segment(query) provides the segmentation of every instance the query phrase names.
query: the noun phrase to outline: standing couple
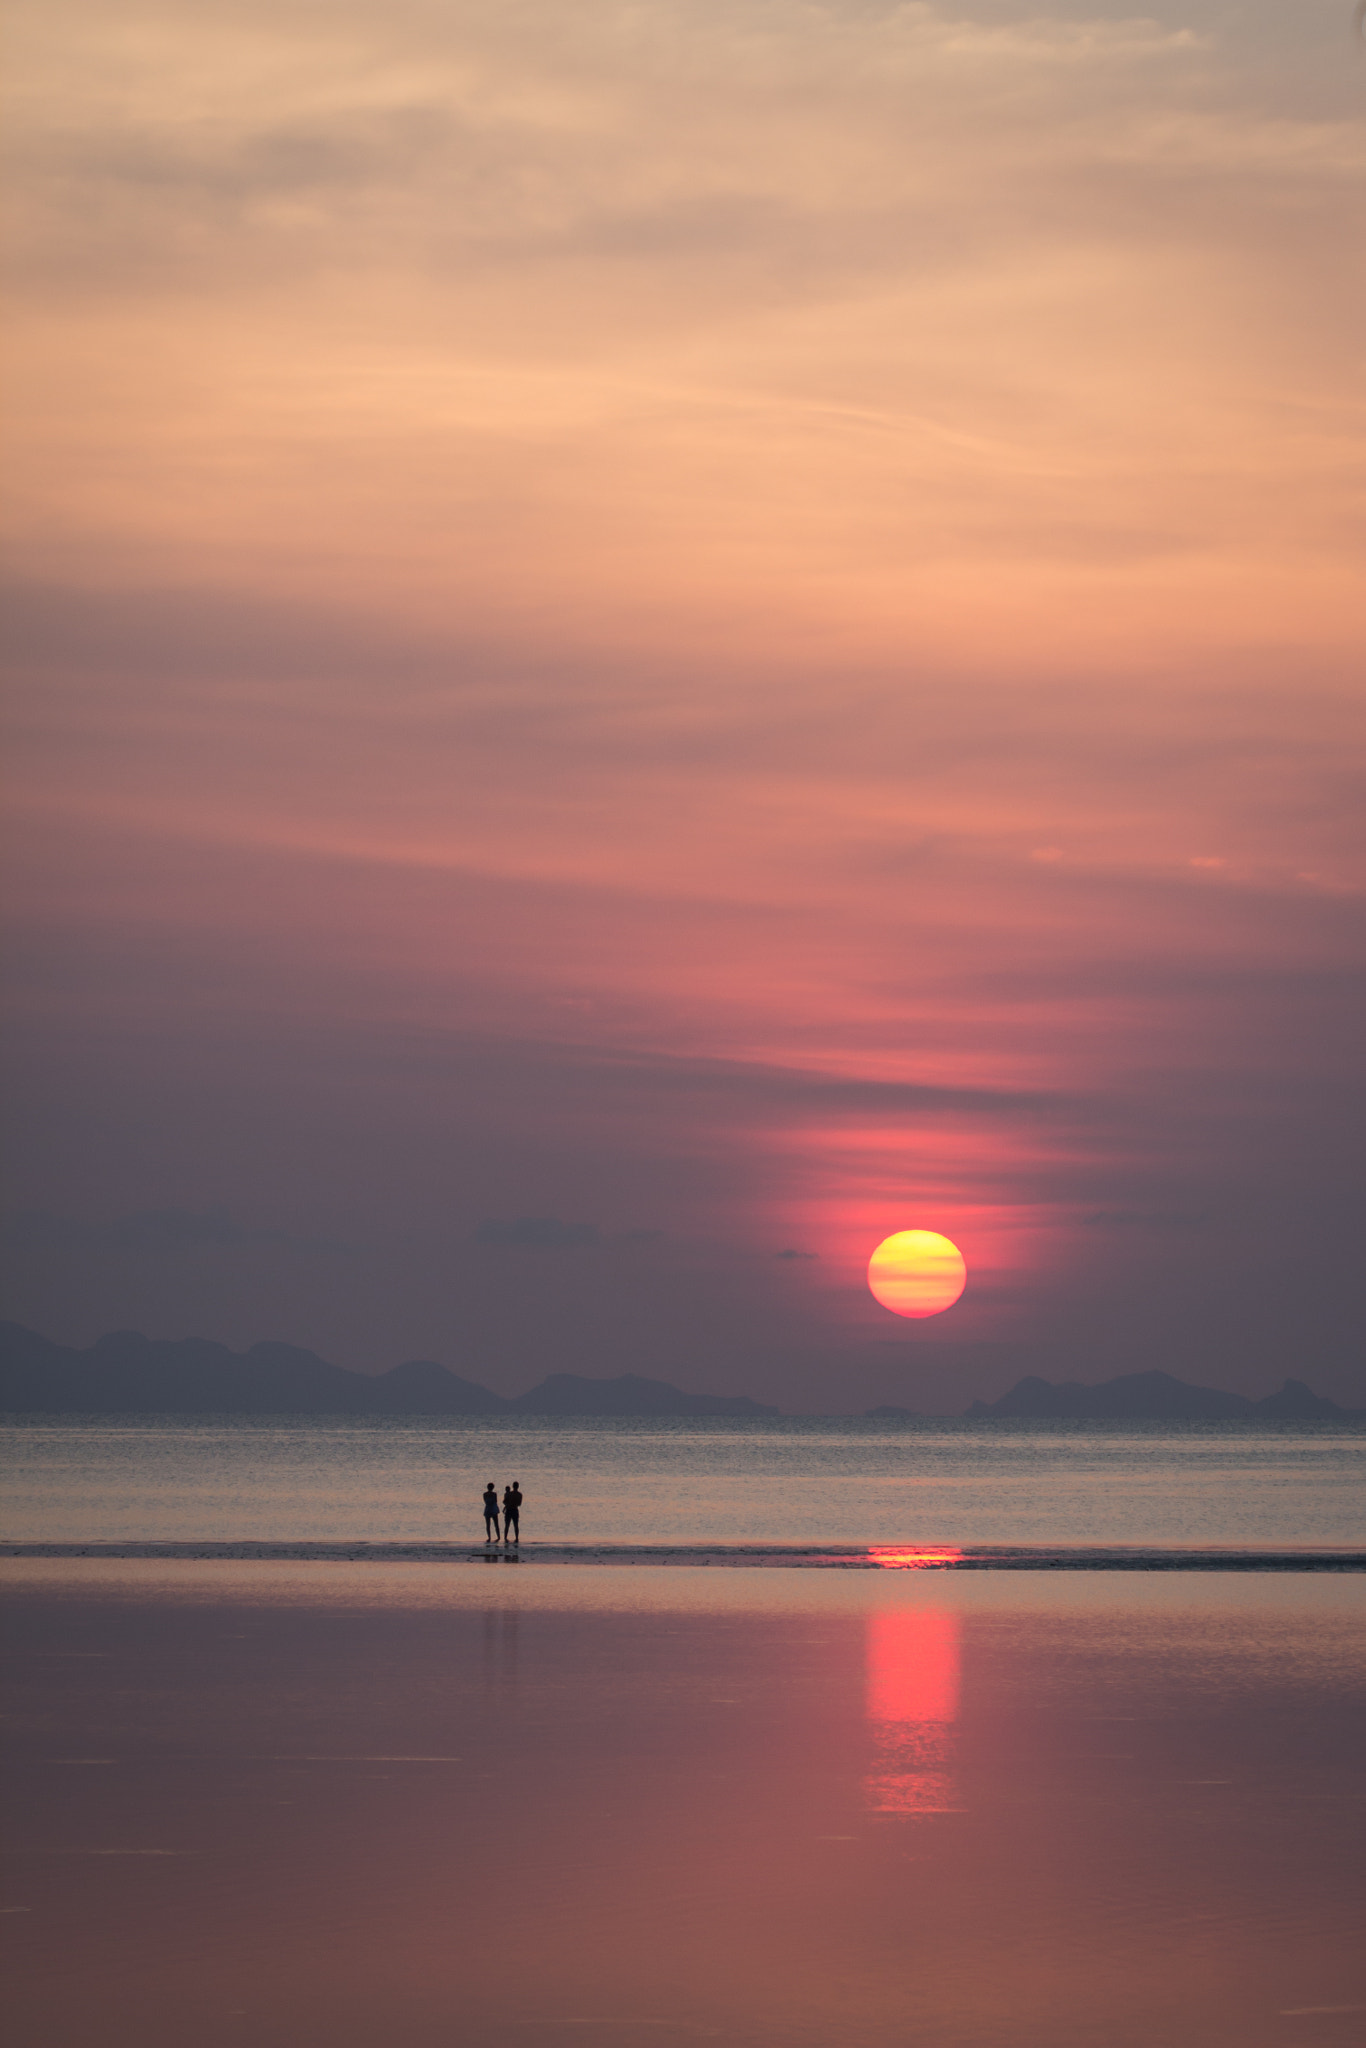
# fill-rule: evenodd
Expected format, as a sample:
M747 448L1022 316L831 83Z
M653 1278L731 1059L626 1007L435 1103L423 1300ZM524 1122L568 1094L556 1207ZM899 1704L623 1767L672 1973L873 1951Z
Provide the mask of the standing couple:
M503 1541L520 1541L519 1512L523 1497L518 1483L515 1479L504 1491L502 1501ZM489 1482L483 1496L483 1510L486 1527L486 1541L499 1541L499 1500L494 1482Z

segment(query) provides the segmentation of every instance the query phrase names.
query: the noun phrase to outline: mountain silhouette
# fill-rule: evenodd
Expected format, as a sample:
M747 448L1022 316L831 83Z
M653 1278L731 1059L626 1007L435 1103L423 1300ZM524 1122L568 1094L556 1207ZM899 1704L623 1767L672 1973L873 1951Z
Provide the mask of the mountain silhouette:
M0 1323L0 1410L16 1413L72 1413L635 1416L759 1417L782 1412L747 1397L695 1394L635 1373L602 1378L555 1372L518 1397L505 1397L431 1360L410 1360L376 1376L337 1367L305 1348L264 1341L241 1353L203 1339L163 1340L128 1331L110 1332L85 1350L63 1346L15 1323ZM1292 1378L1264 1400L1190 1384L1154 1369L1091 1385L1026 1376L995 1402L974 1401L965 1413L974 1418L1145 1420L1334 1420L1359 1416ZM867 1411L873 1418L909 1417L914 1411L888 1406Z
M1031 1374L994 1402L973 1401L965 1412L968 1417L1013 1417L1033 1419L1191 1420L1252 1419L1343 1419L1361 1414L1315 1394L1300 1380L1287 1379L1279 1392L1257 1401L1241 1394L1189 1384L1159 1369L1119 1376L1093 1386L1075 1382L1052 1383Z
M602 1380L557 1373L516 1399L505 1397L430 1360L411 1360L375 1376L335 1366L307 1350L281 1343L259 1343L241 1354L206 1339L157 1340L129 1330L110 1333L85 1350L59 1345L17 1324L0 1322L0 1410L29 1413L331 1414L760 1415L780 1412L742 1397L692 1395L662 1382L628 1374Z
M591 1379L568 1373L554 1373L510 1404L518 1411L530 1414L559 1415L684 1415L707 1416L776 1415L781 1411L746 1398L687 1394L663 1382L631 1374L605 1379Z

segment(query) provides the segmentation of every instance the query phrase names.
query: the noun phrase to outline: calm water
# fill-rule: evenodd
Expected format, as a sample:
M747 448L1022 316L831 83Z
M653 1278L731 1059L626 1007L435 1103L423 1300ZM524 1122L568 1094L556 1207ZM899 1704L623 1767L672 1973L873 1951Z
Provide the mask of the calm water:
M9 1764L0 1892L9 2038L16 2048L468 2048L714 2042L725 2048L1357 2048L1366 2036L1366 1754L1366 1582L1357 1576L909 1574L687 1569L483 1571L433 1565L19 1561L0 1565Z
M924 1543L1267 1546L1366 1542L1366 1425L975 1424L948 1418L907 1425L803 1418L757 1421L452 1418L147 1418L13 1421L1 1432L4 1488L0 1538L10 1541L217 1540L420 1542L483 1537L479 1498L486 1480L522 1483L526 1543Z
M532 1571L401 1563L186 1561L0 1561L7 1739L0 1919L14 2048L298 2048L477 2048L710 2041L736 2048L1352 2048L1365 2039L1366 1579L1355 1574L884 1572L560 1568ZM480 1542L483 1482L522 1481L527 1542L1275 1546L1366 1541L1366 1428L928 1423L149 1419L15 1422L4 1432L4 1537L12 1541Z

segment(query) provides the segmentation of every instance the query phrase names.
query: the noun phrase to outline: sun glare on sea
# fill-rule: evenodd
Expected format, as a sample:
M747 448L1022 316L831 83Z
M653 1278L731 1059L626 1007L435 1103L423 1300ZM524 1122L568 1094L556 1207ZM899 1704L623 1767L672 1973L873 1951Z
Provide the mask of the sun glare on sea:
M921 1318L942 1313L958 1300L966 1285L967 1270L963 1255L950 1239L937 1232L914 1229L895 1233L878 1244L868 1264L868 1285L875 1298L886 1308L904 1317Z

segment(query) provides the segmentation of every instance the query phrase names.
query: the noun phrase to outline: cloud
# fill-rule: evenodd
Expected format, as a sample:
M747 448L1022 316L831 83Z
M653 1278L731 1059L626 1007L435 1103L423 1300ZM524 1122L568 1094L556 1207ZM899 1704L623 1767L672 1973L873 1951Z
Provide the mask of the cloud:
M582 1223L567 1223L552 1217L524 1217L509 1221L486 1219L478 1225L473 1235L477 1242L534 1249L591 1248L602 1243L602 1235L596 1226Z
M604 1232L594 1225L565 1222L557 1218L524 1216L511 1220L485 1219L475 1229L471 1237L475 1243L506 1245L538 1250L618 1247L631 1248L657 1245L664 1242L667 1234L659 1228L634 1228L613 1232Z
M0 1241L14 1248L112 1255L181 1255L208 1249L278 1249L311 1254L345 1254L354 1248L335 1238L299 1234L275 1228L243 1224L224 1211L197 1211L169 1208L98 1220L41 1211L27 1211L10 1218L0 1230Z
M470 332L507 320L506 344L525 360L556 343L514 310L528 286L550 290L575 331L706 329L716 320L933 283L941 291L1024 236L1045 256L1106 232L1152 245L1182 223L1170 182L1205 191L1238 224L1223 187L1276 172L1309 186L1349 182L1361 161L1349 119L1274 119L1239 98L1241 54L1218 16L1180 27L1088 9L993 23L927 4L852 11L842 6L659 0L628 12L542 3L506 8L355 5L317 13L227 3L209 23L152 0L131 10L158 52L155 68L142 65L99 7L72 0L47 38L35 34L27 52L44 90L25 96L10 119L23 170L19 225L37 284L104 294L150 289L231 294L353 275L419 278L430 292L460 296L473 274L485 285Z
M1158 1231L1184 1231L1210 1223L1209 1212L1173 1210L1114 1210L1096 1211L1082 1216L1079 1220L1084 1227L1112 1229L1148 1229Z
M774 1254L775 1258L784 1261L808 1261L818 1259L819 1254L792 1248L787 1248Z

